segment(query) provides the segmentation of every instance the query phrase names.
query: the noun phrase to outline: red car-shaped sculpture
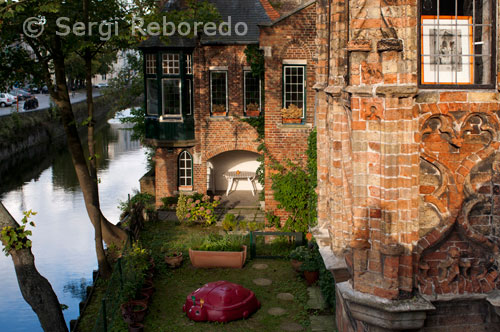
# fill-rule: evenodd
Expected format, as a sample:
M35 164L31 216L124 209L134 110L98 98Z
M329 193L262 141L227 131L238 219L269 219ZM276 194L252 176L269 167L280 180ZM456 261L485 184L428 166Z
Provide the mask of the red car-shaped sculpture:
M207 284L188 295L184 305L183 310L191 320L198 321L208 321L227 322L243 318L246 318L259 309L261 305L253 292L239 285L225 281L218 281Z

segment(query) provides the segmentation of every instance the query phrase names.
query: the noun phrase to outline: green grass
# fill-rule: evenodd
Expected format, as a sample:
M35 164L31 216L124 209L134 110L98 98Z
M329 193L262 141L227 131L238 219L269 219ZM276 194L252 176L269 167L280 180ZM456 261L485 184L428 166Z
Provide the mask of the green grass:
M222 229L215 227L208 227L176 225L172 222L157 222L148 224L142 233L141 240L143 246L151 248L156 261L157 271L154 282L156 290L149 312L144 323L146 332L166 331L173 332L218 331L238 332L249 331L280 331L280 325L285 322L294 321L304 326L305 331L309 330L309 322L306 304L307 300L307 288L305 283L292 269L288 260L258 260L248 261L243 269L199 269L191 266L188 256L188 250L191 242L210 233L219 233ZM188 294L207 283L220 280L224 280L240 284L254 292L263 306L248 319L235 321L223 324L217 323L196 323L188 319L182 311L182 307ZM167 242L168 246L182 251L185 258L181 269L169 270L163 262L163 255L160 250ZM271 316L266 312L273 307L282 307L288 311L285 315L278 317ZM251 281L257 278L270 278L274 283L270 286L257 286ZM294 302L288 302L277 299L276 295L283 292L292 293L295 297ZM256 263L264 263L270 266L265 270L258 270L251 267Z

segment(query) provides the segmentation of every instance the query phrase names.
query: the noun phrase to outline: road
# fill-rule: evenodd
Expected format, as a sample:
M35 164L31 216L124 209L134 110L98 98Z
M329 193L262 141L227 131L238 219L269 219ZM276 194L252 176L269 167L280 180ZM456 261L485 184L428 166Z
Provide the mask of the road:
M39 102L39 108L27 111L23 109L24 101L20 101L18 109L20 113L38 111L48 109L50 104L49 100L50 98L48 94L35 94L35 96ZM0 117L8 115L16 111L16 104L11 105L13 106L7 107L0 107ZM80 91L75 93L75 96L70 98L72 104L86 99L86 91ZM96 97L102 94L98 91L93 91L93 96Z

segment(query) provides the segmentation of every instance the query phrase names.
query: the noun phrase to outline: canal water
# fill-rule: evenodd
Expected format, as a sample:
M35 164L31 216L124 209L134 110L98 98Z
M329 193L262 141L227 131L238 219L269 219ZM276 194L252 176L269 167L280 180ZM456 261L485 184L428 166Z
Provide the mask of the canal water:
M0 199L17 221L21 220L24 211L32 210L38 213L33 219L36 225L33 231L32 239L36 265L40 273L49 280L61 303L66 304L69 308L63 312L67 323L79 316L79 304L85 293L85 288L92 283L92 271L97 268L94 246L94 232L86 212L83 199L69 154L65 149L55 150L49 149L45 152L25 159L14 169L0 174ZM119 202L126 200L128 194L139 188L139 179L147 171L145 152L138 142L131 139L131 132L115 121L111 121L96 134L97 147L96 152L100 155L98 168L99 188L102 209L105 216L114 223L118 222L120 211L118 207ZM0 331L17 332L33 332L42 331L39 321L29 305L25 302L20 292L11 258L0 252Z

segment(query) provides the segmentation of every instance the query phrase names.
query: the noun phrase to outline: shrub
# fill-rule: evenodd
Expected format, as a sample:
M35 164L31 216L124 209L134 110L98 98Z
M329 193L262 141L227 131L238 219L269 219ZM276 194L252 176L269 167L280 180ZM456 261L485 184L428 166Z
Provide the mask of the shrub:
M235 229L237 225L236 218L234 214L229 213L227 214L226 214L222 223L222 225L223 229L227 231L231 231Z
M311 252L307 247L303 246L299 246L296 248L290 253L289 258L292 259L302 262L306 261L311 255Z
M179 221L179 222L183 222L187 220L189 211L188 204L188 197L186 197L182 192L178 198L176 209L176 215Z
M127 214L131 213L134 208L138 206L141 206L145 208L149 211L154 211L155 208L154 203L154 196L148 193L143 193L135 191L133 196L131 197L129 201L122 201L119 203L119 207L122 212L122 217Z
M161 198L162 204L162 208L167 210L171 210L175 209L179 198L179 196L173 196L169 197L165 197Z
M194 200L192 197L187 200L187 207L189 210L186 216L189 221L193 223L200 223L208 226L216 222L215 209L220 203L220 197L216 196L212 202L208 195L204 195L201 200L199 199Z

